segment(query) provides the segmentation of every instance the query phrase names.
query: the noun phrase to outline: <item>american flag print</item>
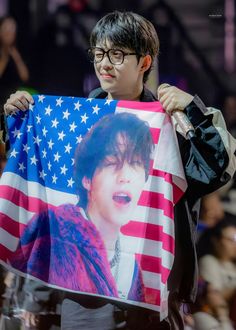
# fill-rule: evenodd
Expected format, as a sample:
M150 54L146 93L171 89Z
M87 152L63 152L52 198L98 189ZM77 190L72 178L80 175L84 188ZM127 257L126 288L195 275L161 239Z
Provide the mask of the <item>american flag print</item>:
M173 264L175 239L174 234L174 207L186 189L186 183L176 137L169 117L158 102L143 102L40 95L34 95L34 103L26 112L20 111L7 117L11 148L7 164L0 181L0 255L1 263L24 276L41 280L47 285L69 291L109 297L111 299L145 307L160 312L162 318L167 315L167 301L168 297L167 280ZM121 227L119 242L119 267L112 270L107 270L106 254L96 235L96 229L91 227L89 221L78 224L78 218L85 219L87 215L79 211L79 198L76 191L76 182L74 171L76 149L92 126L104 116L126 112L133 114L148 123L155 147L152 155L149 175L143 189L136 208L129 222ZM90 248L86 250L88 241L96 247L95 252ZM94 272L101 273L99 278ZM76 250L71 246L76 244ZM89 233L89 240L85 237Z

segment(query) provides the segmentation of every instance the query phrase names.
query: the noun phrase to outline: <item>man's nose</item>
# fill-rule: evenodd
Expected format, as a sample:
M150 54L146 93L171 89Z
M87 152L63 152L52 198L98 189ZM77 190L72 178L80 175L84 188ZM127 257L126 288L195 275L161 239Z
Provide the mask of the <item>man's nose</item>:
M117 179L118 183L129 183L131 181L132 175L132 169L130 165L126 163L125 162L121 168L117 170Z
M99 63L104 67L112 67L112 64L109 59L108 54L104 54L104 56L101 62Z

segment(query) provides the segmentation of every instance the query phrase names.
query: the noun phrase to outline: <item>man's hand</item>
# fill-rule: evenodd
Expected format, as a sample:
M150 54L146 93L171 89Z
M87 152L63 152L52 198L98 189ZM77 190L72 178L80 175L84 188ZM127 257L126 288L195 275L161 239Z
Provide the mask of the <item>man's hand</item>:
M28 92L24 91L18 91L15 93L10 95L9 100L8 98L6 102L4 105L4 111L6 115L8 115L16 112L20 110L24 110L23 111L28 109L30 104L34 104L34 102L33 98Z
M157 92L158 99L168 114L170 114L175 110L184 110L192 101L194 97L191 95L185 92L174 86L165 83L163 84L162 84L158 87Z
M39 316L33 313L28 311L24 311L20 316L21 318L24 322L26 327L30 328L31 327L36 327L38 324L39 320Z

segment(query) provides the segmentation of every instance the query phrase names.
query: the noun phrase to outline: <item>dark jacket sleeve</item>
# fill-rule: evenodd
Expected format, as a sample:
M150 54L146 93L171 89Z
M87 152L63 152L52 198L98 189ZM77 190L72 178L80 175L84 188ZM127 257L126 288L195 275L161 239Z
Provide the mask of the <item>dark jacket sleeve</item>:
M234 157L236 156L230 155L218 130L214 125L213 120L214 114L207 114L208 110L197 96L195 96L192 102L185 110L185 112L195 129L195 136L190 140L186 140L181 134L177 133L180 151L188 184L188 188L187 192L193 204L197 201L197 199L219 188L223 185L230 179L230 175L226 172L229 162L229 157ZM225 134L229 134L226 130Z

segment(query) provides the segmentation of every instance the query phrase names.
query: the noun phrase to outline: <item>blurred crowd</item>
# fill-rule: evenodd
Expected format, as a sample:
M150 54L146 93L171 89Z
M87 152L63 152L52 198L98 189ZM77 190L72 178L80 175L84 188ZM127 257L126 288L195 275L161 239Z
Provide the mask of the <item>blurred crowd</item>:
M18 48L17 43L18 33L16 20L12 17L4 17L0 19L0 104L1 114L3 110L3 105L9 95L17 89L24 87L32 92L68 95L87 96L89 91L97 86L97 81L84 51L88 45L88 36L100 13L84 5L83 12L77 9L76 16L67 5L60 6L45 25L40 29L32 42L29 60L29 53L24 56ZM199 264L199 285L196 303L191 306L183 306L183 312L186 324L186 329L200 330L209 329L236 329L236 179L233 179L226 187L203 198L201 204L201 212L198 227L198 234L196 238ZM1 268L1 279L0 283L1 297L1 314L0 329L60 329L60 309L61 293L51 289L37 288L32 280L26 280ZM229 130L236 138L236 94L229 94L224 96L222 110ZM2 173L6 162L4 118L2 114L1 119L0 144L0 176Z

